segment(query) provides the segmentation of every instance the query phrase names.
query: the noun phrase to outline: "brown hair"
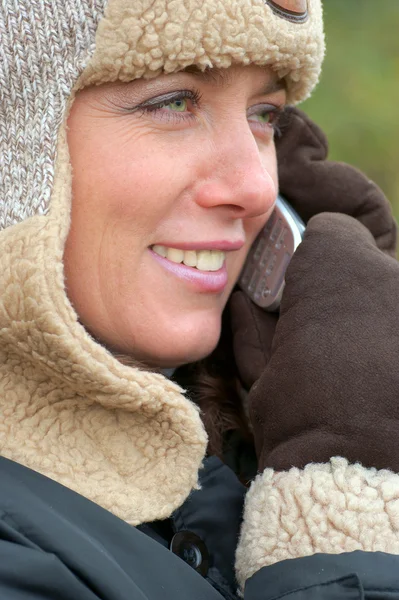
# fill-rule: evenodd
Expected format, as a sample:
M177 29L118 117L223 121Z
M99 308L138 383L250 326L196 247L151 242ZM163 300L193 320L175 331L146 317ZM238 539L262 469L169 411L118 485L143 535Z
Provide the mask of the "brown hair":
M233 347L231 333L224 316L222 327L222 333L217 347L210 356L199 362L179 368L176 372L174 378L182 387L186 389L191 400L195 402L201 409L202 419L209 438L208 453L222 458L223 452L223 444L226 433L237 429L245 441L251 441L252 435L248 426L242 401L239 391L240 387L239 380L232 349Z

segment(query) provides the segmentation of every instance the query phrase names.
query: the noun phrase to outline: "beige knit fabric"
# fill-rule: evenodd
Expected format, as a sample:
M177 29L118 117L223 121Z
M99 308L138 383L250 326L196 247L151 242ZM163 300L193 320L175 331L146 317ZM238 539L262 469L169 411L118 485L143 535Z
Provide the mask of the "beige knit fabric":
M48 210L53 184L58 130L64 119L67 103L74 85L94 50L94 43L98 22L104 11L107 0L4 0L0 4L0 230L37 213L43 214Z
M281 561L320 553L335 554L357 550L386 552L399 555L399 475L383 470L367 469L358 464L350 465L344 458L334 458L327 464L310 464L303 470L293 468L288 472L278 473L268 469L254 481L246 497L243 525L236 555L237 578L242 590L247 579L261 568Z

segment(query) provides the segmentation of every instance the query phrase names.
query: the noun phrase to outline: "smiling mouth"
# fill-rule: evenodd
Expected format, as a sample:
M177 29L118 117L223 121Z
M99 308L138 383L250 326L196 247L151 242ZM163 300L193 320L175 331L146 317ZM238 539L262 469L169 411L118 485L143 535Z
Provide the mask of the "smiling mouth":
M181 264L206 272L219 271L223 266L226 256L226 252L219 250L184 250L158 245L150 246L152 251L163 258L165 258L174 263Z

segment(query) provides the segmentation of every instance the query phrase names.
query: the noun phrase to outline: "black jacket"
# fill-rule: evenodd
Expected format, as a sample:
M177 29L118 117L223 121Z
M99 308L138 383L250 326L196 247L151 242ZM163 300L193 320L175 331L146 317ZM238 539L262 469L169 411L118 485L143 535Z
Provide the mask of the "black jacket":
M13 462L0 457L0 600L218 600L236 598L233 569L234 553L245 488L238 481L232 471L214 458L208 459L202 472L202 490L195 492L168 522L132 527L97 505L55 482ZM286 598L290 600L365 599L399 599L399 557L381 553L354 552L340 555L319 555L286 561L261 569L246 583L245 600L268 600ZM168 548L174 537L174 553Z

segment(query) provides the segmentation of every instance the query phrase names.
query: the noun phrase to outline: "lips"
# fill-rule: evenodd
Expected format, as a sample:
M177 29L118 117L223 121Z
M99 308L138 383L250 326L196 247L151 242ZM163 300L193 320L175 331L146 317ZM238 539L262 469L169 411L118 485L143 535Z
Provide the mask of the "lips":
M178 263L171 260L156 253L153 248L149 248L150 254L157 263L166 271L169 276L173 276L185 282L194 292L205 293L214 293L218 294L224 291L228 282L228 277L226 265L224 260L222 267L214 271L204 270L200 270L194 267L188 266L182 262Z

